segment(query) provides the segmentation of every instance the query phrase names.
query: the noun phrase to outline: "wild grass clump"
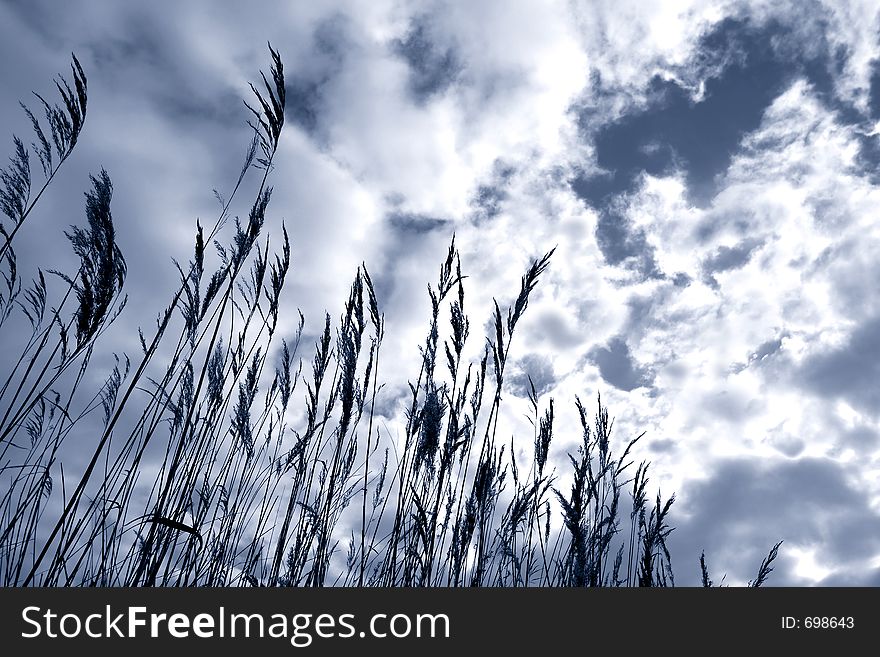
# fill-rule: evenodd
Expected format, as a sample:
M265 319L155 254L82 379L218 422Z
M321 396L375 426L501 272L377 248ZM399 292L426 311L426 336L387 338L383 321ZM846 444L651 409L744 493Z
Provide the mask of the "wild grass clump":
M12 240L77 143L86 113L86 75L74 57L72 86L62 78L56 83L62 102L53 106L37 94L45 115L43 124L25 107L37 140L28 149L18 137L1 183L3 288L0 319L9 347L0 396L0 580L1 585L164 586L668 586L675 581L667 544L672 497L648 504L648 464L631 461L639 435L616 449L611 415L600 398L594 415L576 398L580 441L562 473L553 466L557 414L553 399L543 402L532 384L528 397L532 452L525 467L498 435L506 371L514 341L533 294L552 261L552 249L529 264L509 308L494 302L489 336L472 336L459 250L454 236L429 291L430 313L397 435L381 428L377 416L385 319L367 266L357 267L341 316L326 315L315 345L302 345L305 318L299 313L292 335L277 335L289 305L282 295L292 266L289 236L283 226L277 243L264 234L272 198L270 180L285 121L286 94L281 57L270 45L271 65L248 105L252 137L239 174L210 231L196 223L191 260L175 264L179 280L153 326L139 330L131 355L116 355L97 390L92 383L103 334L124 311L127 266L113 226L111 176L104 170L93 176L85 200L86 225L64 231L80 266L72 272L37 270L31 283L22 282ZM239 199L245 178L256 172L259 182L251 199ZM752 585L764 584L779 545L764 560ZM470 341L485 339L485 347L473 363L465 357ZM31 153L40 161L44 181L35 187L31 177ZM712 584L701 556L703 583ZM247 209L243 219L232 212L238 205Z

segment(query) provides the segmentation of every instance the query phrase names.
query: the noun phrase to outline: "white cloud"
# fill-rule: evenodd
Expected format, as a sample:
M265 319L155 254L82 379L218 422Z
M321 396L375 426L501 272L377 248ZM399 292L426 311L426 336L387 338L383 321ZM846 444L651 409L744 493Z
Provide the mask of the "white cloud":
M652 435L675 437L681 448L659 456L655 463L677 482L708 468L715 457L748 455L825 456L840 453L841 433L827 401L804 394L793 371L799 362L845 343L855 325L876 314L877 294L868 288L878 269L871 259L879 247L873 212L878 196L868 176L856 164L856 133L817 100L809 86L799 81L777 98L765 114L761 127L744 139L741 152L735 156L712 205L702 210L689 205L682 179L645 177L629 204L629 216L655 249L659 267L669 275L684 271L693 281L684 289L666 281L651 282L650 304L641 306L649 315L632 324L628 336L635 359L656 371L656 398L628 395L620 408L632 410ZM759 245L740 266L713 273L714 287L705 278L705 262L721 247L730 247L748 239L759 240ZM849 407L861 426L877 426L874 421ZM753 355L764 343L766 353L756 359Z

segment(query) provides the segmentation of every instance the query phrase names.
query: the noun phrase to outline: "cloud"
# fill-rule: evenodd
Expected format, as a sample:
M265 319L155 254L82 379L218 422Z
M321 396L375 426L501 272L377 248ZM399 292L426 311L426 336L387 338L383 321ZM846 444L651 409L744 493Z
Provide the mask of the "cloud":
M841 398L845 399L858 409L869 415L876 417L880 411L880 390L876 384L880 376L880 318L874 318L859 325L846 339L842 345L808 357L801 365L795 379L808 389L824 398L832 399Z
M633 360L626 342L619 335L611 339L606 347L597 347L590 351L588 356L592 362L596 364L604 380L619 389L625 391L630 391L636 388L650 385L652 377L648 371L640 366Z
M434 95L443 92L455 83L463 68L455 51L451 46L441 47L432 38L430 33L431 21L429 17L414 17L407 35L393 41L393 50L406 61L409 67L409 89L417 103L426 103Z
M752 256L753 252L764 243L758 239L746 239L732 246L721 245L703 261L703 267L704 275L713 286L718 284L712 275L718 272L723 272L739 268L746 264Z
M583 130L590 135L596 150L596 167L588 167L572 181L575 192L590 202L603 206L613 195L632 190L642 172L660 176L675 168L684 172L690 200L705 206L718 190L718 179L729 166L743 136L758 128L767 107L795 78L807 79L824 101L857 123L865 121L872 56L878 39L869 30L853 29L851 18L857 10L851 3L730 3L723 9L724 3L691 3L689 20L681 20L682 7L658 9L655 20L669 30L666 36L680 48L674 55L654 41L658 28L646 34L640 20L627 27L616 24L627 15L626 7L610 16L599 12L614 28L613 37L602 35L614 54L616 41L640 39L634 55L623 60L601 55L594 87L603 101L586 100L579 118ZM877 24L877 6L867 24ZM622 69L628 73L619 79L614 74ZM608 98L616 99L608 108Z
M654 249L647 241L643 230L632 227L626 216L617 213L613 209L602 213L596 226L596 237L598 245L607 263L614 266L619 266L634 271L643 279L655 278L663 276L658 268L654 255Z
M539 397L553 389L556 383L556 378L552 363L549 359L538 354L527 354L515 362L513 370L508 376L506 382L509 389L517 396L527 398L531 393L532 386Z
M725 573L729 584L743 583L754 578L762 558L776 541L784 540L776 568L768 583L776 586L814 584L826 577L844 577L854 585L871 585L877 578L871 563L880 555L880 518L859 480L847 467L830 459L769 460L749 458L719 460L705 479L687 481L678 497L676 527L670 538L670 550L681 558L674 563L678 584L697 585L699 580L698 556L704 549L711 574L717 584ZM811 553L817 567L810 573L792 556L800 551Z
M679 169L685 171L689 194L696 202L705 203L715 194L717 177L726 170L744 134L758 127L765 109L797 71L793 64L780 57L772 44L786 37L785 29L777 25L755 25L745 20L726 19L703 35L695 46L699 54L693 64L693 78L703 77L697 93L679 78L655 74L647 87L645 106L597 129L594 134L598 165L604 172L593 180L589 177L575 178L574 189L589 201L601 203L607 195L631 190L642 172L658 175ZM583 122L589 123L589 113L582 117Z

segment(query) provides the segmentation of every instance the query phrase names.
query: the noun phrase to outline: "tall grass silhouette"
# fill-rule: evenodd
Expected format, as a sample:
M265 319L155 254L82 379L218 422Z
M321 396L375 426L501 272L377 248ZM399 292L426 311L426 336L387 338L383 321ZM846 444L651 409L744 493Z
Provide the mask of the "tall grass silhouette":
M276 243L263 233L273 193L270 180L285 120L286 97L282 59L270 45L271 68L246 104L252 136L238 175L212 227L196 226L191 260L175 265L179 279L152 328L139 330L137 355L118 356L96 391L89 383L104 332L125 311L126 262L114 230L111 177L100 170L85 195L85 225L64 232L79 263L77 271L38 270L29 284L20 275L13 243L35 206L75 148L87 113L87 76L74 56L71 81L55 81L62 102L54 106L37 94L44 117L23 106L36 138L30 147L16 137L9 164L2 172L2 227L0 323L7 349L0 399L0 584L55 586L674 586L667 541L673 497L649 502L647 464L632 461L640 435L614 448L613 421L600 398L594 413L576 398L581 440L564 477L553 467L554 403L542 404L533 384L529 393L532 457L526 471L497 436L507 364L532 295L553 259L553 250L536 258L523 274L511 307L495 304L490 335L472 337L460 256L454 236L429 290L430 312L397 438L381 430L377 415L385 321L367 266L357 268L341 317L326 316L315 347L303 344L304 316L291 336L279 336L280 319L290 306L281 297L291 269L290 239L284 226ZM777 554L778 543L760 566L753 586L764 584ZM243 181L254 174L260 178L252 199L240 199ZM466 361L466 343L486 339L479 359ZM699 557L703 583L712 586L704 556ZM32 156L40 163L41 182L33 180ZM240 205L248 210L243 219L232 213Z

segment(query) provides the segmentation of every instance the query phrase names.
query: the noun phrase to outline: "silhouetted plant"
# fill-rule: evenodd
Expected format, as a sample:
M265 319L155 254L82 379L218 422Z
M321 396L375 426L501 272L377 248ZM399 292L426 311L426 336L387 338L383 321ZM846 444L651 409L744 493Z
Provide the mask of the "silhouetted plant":
M11 240L77 142L86 112L86 77L75 57L72 83L56 82L64 105L52 106L39 96L52 142L29 109L45 184L32 199L29 150L15 137L15 152L1 178L0 205L11 223L0 254L6 269L0 304L0 327L18 310L29 327L0 387L0 477L6 485L0 501L0 585L170 586L188 585L527 586L674 586L667 541L673 497L647 508L647 463L628 480L630 452L641 436L629 440L615 457L612 420L600 398L594 418L576 398L581 439L564 493L551 451L558 421L553 399L544 406L531 380L528 395L533 450L526 470L517 461L513 447L497 440L505 377L515 333L553 256L553 249L529 263L510 307L495 302L485 347L475 362L465 361L471 333L459 250L453 236L435 284L427 287L431 307L415 379L410 381L399 441L376 423L385 322L367 265L358 266L339 322L326 315L305 375L301 351L304 320L275 348L291 261L290 239L284 226L276 254L264 234L273 191L268 182L284 128L286 93L281 55L270 46L271 68L249 109L253 135L228 198L215 191L221 210L210 231L196 224L192 259L185 265L174 262L180 282L152 328L138 330L139 356L117 356L97 393L86 391L103 332L124 311L127 265L115 237L110 176L102 169L86 194L86 225L65 232L80 263L75 273L54 272L65 288L53 290L41 269L24 290ZM253 169L263 172L244 221L231 213L243 181ZM71 448L82 452L86 462L78 473L63 467ZM765 583L780 544L775 545L751 585ZM622 492L632 484L629 516L621 511ZM702 584L713 585L701 555Z

